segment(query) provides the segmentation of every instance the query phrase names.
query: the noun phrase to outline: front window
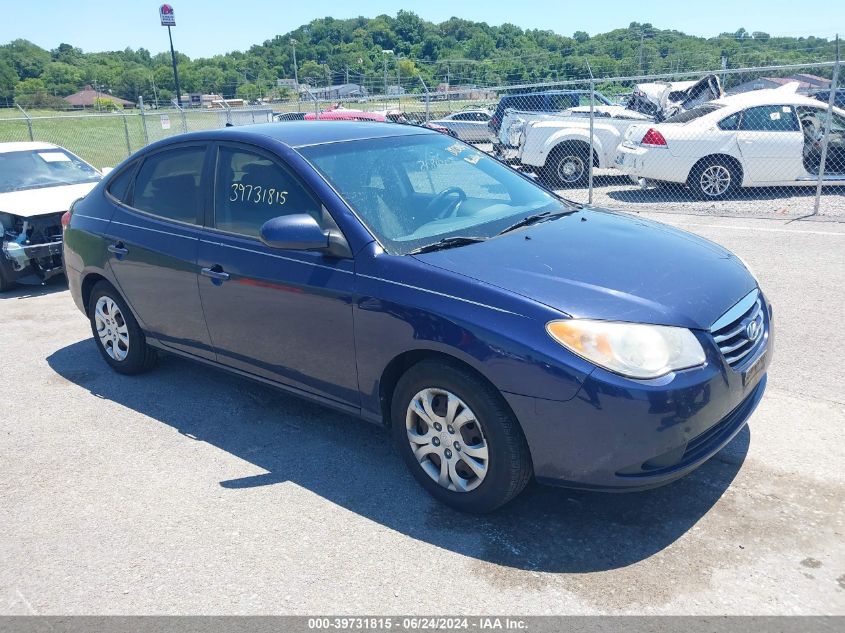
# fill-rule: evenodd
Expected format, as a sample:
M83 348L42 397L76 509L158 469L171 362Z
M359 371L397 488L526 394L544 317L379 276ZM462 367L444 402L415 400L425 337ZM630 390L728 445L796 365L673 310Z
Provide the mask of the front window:
M214 225L217 229L252 237L259 237L261 228L266 221L282 215L308 213L317 219L321 218L321 206L286 169L264 155L243 149L224 147L219 150L216 169L216 181L214 199Z
M48 149L0 153L0 193L58 186L97 182L102 177L95 169L74 155L60 148L50 148Z
M302 152L338 191L387 250L397 254L403 254L448 237L469 237L488 238L525 216L543 212L560 210L566 203L494 159L470 146L445 136L424 134L416 136L402 136L307 147Z
M787 132L794 132L802 130L791 106L785 105L767 105L748 108L744 111L740 125L740 130L746 131Z

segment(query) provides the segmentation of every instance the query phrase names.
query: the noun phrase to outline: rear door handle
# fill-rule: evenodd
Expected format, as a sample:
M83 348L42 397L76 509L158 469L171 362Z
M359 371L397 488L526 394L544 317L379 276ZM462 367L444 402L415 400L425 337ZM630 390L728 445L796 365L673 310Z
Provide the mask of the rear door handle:
M221 282L229 280L230 275L224 271L221 266L217 265L210 267L201 269L201 275L211 278L213 282Z
M107 250L112 253L116 255L119 260L124 256L128 254L128 250L122 242L116 242L118 243L107 246Z

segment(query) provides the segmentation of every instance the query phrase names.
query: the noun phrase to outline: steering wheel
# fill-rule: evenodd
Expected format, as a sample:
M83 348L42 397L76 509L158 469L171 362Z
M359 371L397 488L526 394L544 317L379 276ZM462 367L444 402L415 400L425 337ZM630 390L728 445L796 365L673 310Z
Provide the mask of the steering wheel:
M446 198L452 195L457 195L456 199L445 206L444 210L437 216L437 219L443 219L447 217L453 217L457 212L460 203L466 200L467 196L463 189L459 187L450 187L440 192L430 201L425 210L426 213L430 212L442 204Z

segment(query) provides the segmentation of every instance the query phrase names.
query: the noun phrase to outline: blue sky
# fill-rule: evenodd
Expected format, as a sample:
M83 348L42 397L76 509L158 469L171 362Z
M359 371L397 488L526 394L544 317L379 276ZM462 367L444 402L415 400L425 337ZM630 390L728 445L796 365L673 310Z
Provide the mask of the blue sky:
M833 37L838 28L845 36L845 2L837 0L810 3L812 10L801 10L797 2L776 0L725 0L658 2L639 0L596 0L592 2L509 0L428 0L421 2L323 0L316 2L265 0L175 0L169 3L175 8L177 24L172 33L177 50L194 57L244 49L319 17L347 18L362 15L369 17L384 13L393 15L400 9L412 10L425 19L438 22L453 16L496 24L511 22L521 27L549 29L567 36L580 29L592 34L626 26L632 21L652 23L655 27L675 29L696 35L709 36L743 27L750 31L759 30L775 35L813 35ZM18 38L28 39L49 50L65 41L89 51L144 47L155 53L168 49L166 29L158 23L158 7L162 1L136 0L30 0L14 3L14 16L8 11L0 26L0 44Z

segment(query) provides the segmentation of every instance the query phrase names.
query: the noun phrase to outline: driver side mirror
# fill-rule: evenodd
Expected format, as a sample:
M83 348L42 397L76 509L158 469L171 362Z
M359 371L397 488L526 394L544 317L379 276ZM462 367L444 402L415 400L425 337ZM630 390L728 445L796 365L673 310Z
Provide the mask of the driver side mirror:
M321 250L329 248L329 236L311 215L304 213L299 213L276 217L269 220L263 224L260 230L260 238L264 244L272 248L295 250Z

